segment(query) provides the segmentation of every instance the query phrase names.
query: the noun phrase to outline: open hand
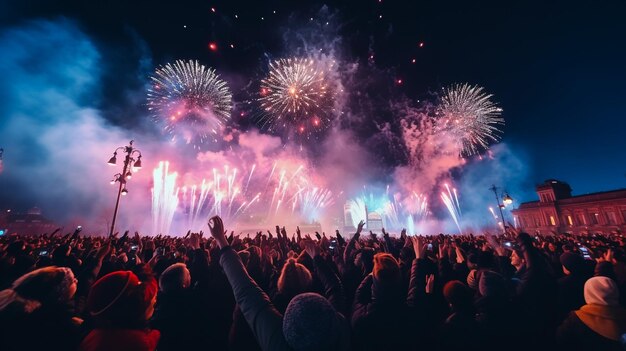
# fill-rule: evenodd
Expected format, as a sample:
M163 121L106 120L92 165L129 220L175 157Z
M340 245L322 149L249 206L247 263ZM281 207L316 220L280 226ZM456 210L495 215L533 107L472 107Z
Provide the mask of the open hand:
M362 220L358 223L357 228L355 235L359 236L361 232L365 224L366 223Z
M216 241L220 248L223 248L229 245L226 239L226 233L224 229L224 225L222 219L218 216L214 216L209 220L208 225L210 229L211 235Z
M413 244L414 254L415 252L415 257L418 259L425 257L424 246L421 238L417 236L410 237Z

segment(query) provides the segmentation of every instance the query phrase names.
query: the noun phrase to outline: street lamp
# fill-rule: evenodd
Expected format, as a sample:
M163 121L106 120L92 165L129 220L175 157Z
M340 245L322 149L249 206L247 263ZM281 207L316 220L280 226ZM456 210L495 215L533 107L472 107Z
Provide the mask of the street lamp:
M122 172L114 175L111 184L119 183L118 192L110 231L109 236L112 236L114 231L116 219L119 207L120 195L127 195L128 191L126 187L127 180L131 179L132 173L138 171L141 167L141 151L133 147L133 140L131 140L128 146L119 147L114 151L113 156L109 159L108 164L114 167L117 163L117 158L116 158L118 150L122 150L125 155L123 168Z
M511 205L513 203L513 199L510 197L508 193L505 193L504 197L503 198L503 202L505 206Z
M492 190L494 193L497 203L501 216L502 226L504 231L506 231L507 226L505 224L503 213L503 208L507 205L509 205L513 203L513 199L507 194L509 193L505 193L503 197L503 202L501 205L500 200L500 199L498 195L498 189L495 185L491 185L493 186L488 190Z

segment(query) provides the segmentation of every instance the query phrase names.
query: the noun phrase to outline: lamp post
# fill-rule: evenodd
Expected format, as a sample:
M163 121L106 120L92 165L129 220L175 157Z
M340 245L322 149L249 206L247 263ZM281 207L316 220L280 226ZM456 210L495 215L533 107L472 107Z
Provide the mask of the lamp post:
M131 179L132 173L138 171L141 167L141 151L133 147L133 140L131 140L128 146L119 147L114 151L113 156L109 159L108 164L112 166L115 166L117 162L117 158L116 158L118 150L122 150L125 155L123 169L121 173L115 174L111 184L119 183L118 192L111 226L109 236L112 236L114 231L119 205L121 195L125 195L129 192L126 187L127 180Z
M503 213L503 208L507 205L512 204L513 200L509 195L505 193L503 196L503 202L501 205L500 200L500 199L498 195L498 189L495 185L491 185L493 186L488 190L492 190L494 193L500 213L502 223L503 231L506 231L507 226L505 224Z

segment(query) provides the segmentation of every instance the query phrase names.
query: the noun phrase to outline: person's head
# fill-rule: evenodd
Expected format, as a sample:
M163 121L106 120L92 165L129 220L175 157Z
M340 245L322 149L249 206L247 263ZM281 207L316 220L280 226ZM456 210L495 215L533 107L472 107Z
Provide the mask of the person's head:
M611 262L605 261L601 261L596 264L594 271L594 276L602 276L613 279L613 280L617 281L617 280L613 264Z
M187 257L187 251L185 247L183 246L181 246L177 248L174 254L177 261L180 262L185 262L185 261Z
M16 240L16 241L9 243L6 249L7 254L11 256L14 256L23 255L25 251L26 247L26 245L25 241L21 240Z
M13 283L11 288L3 291L0 300L0 311L13 302L22 302L25 312L30 312L38 308L42 305L53 304L64 304L71 300L75 295L77 288L77 281L71 269L64 267L57 267L51 266L38 269L24 275L19 278Z
M399 265L397 261L391 254L385 253L379 253L373 256L373 260L374 264L372 273L375 282L379 284L388 285L392 285L400 283L401 277Z
M575 253L571 252L564 252L560 257L560 261L564 274L568 275L573 273L577 273L581 272L584 268L585 263L583 258L579 255Z
M327 299L320 295L315 293L304 293L296 296L291 300L287 307L283 320L283 334L287 343L292 349L300 351L327 350L338 349L342 339L344 331L342 327L340 317L336 311Z
M463 310L468 309L472 306L473 302L473 294L470 288L461 282L457 280L453 280L446 283L443 289L443 294L446 300L451 307L456 310Z
M297 263L295 259L289 258L283 267L277 283L278 292L283 294L292 295L296 295L300 293L308 291L310 289L312 282L312 276L309 270L304 265Z
M374 253L375 253L373 249L369 247L365 247L360 250L359 261L360 265L359 265L364 273L368 273L372 271L373 267L373 261Z
M482 296L487 297L502 299L506 298L508 294L507 288L505 280L502 275L498 273L493 271L485 270L480 275L478 286L479 288L479 292Z
M615 281L607 277L597 276L598 277L593 277L587 280L584 286L584 297L586 304L590 304L608 306L615 306L619 305L619 289Z
M177 264L170 265L161 275L159 279L159 286L160 290L166 293L178 291L188 288L191 284L191 277L189 271L184 263L175 263Z
M139 328L144 327L146 322L152 315L157 293L157 285L155 279L151 278L143 282L131 271L118 271L108 274L96 281L92 287L87 300L87 310L99 326L104 327L133 328Z
M511 254L511 264L518 270L522 267L524 266L525 262L524 256L521 252L517 250L513 250Z

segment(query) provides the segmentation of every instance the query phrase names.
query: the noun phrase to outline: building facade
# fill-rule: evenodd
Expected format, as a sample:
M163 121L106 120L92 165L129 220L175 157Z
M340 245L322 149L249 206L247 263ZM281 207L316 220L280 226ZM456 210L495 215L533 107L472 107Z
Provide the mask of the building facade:
M35 207L30 209L25 213L17 213L9 210L0 214L0 229L3 234L36 235L53 232L58 227L56 223L44 217L39 209Z
M574 196L570 195L572 191L568 183L551 179L535 187L540 201L527 202L523 203L516 209L512 211L516 226L522 230L532 234L547 234L560 233L581 234L626 232L626 189L622 189Z

